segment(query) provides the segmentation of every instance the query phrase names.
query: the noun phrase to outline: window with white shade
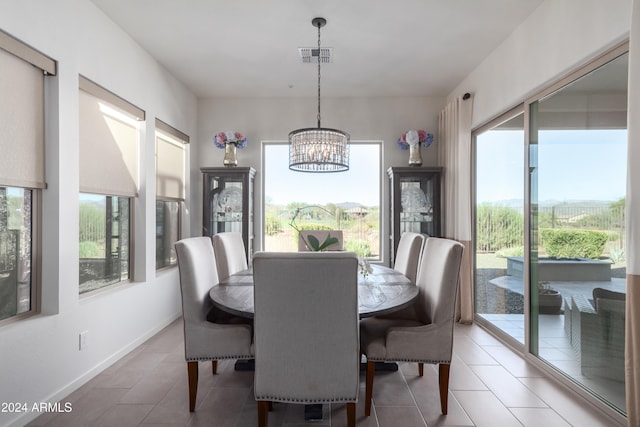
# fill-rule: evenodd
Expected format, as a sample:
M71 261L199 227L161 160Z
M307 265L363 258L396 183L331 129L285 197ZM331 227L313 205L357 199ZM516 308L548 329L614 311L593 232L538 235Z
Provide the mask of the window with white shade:
M38 311L40 264L36 254L40 253L39 230L41 221L40 206L41 191L46 188L45 175L45 140L44 136L45 92L45 76L56 74L56 62L0 30L0 153L0 241L0 321L21 318Z
M131 235L133 204L138 192L140 122L144 119L144 112L106 89L81 76L79 96L80 173L79 226L79 248L80 256L79 290L81 294L130 279Z
M176 265L177 261L174 245L181 237L180 229L182 204L185 198L185 170L186 148L189 141L189 137L176 129L156 118L156 269L159 269Z

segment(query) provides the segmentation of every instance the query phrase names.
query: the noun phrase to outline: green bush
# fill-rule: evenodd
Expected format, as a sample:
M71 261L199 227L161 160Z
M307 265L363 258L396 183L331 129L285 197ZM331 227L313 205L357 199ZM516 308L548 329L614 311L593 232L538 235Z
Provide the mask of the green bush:
M524 256L524 248L523 246L520 246L516 247L506 248L496 252L495 256L500 258L515 257L520 257Z
M589 230L546 229L540 230L543 247L548 256L560 258L589 258L596 259L600 257L604 250L605 245L609 239L608 232Z
M265 220L265 231L268 236L272 236L282 232L282 224L281 220L277 218L277 216L272 213L267 213Z
M523 246L524 217L518 210L507 207L482 204L477 207L476 216L476 234L477 246L483 251L496 251L505 248Z
M360 257L368 257L372 255L370 246L368 242L364 240L349 240L344 243L346 251L354 252Z
M97 243L92 241L84 241L79 243L79 258L98 258L102 257L100 249Z

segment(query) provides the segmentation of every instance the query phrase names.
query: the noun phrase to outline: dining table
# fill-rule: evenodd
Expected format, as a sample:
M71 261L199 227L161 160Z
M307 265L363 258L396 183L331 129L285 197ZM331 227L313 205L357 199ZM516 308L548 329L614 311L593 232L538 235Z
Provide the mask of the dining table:
M359 317L364 318L376 315L388 314L411 305L418 295L418 287L403 274L391 268L382 265L372 264L370 273L365 275L358 273L358 287ZM233 274L212 287L208 293L213 304L220 309L231 314L248 318L254 318L253 279L253 273L251 268Z

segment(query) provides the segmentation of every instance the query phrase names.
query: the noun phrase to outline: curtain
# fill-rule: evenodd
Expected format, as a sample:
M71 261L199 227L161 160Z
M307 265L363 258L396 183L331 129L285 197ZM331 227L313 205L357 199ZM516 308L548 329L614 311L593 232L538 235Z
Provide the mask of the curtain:
M472 227L471 220L471 126L473 98L464 96L468 99L456 98L439 113L438 160L439 165L444 167L444 210L445 216L444 233L445 237L457 240L464 245L464 252L460 276L460 287L456 305L456 319L462 323L471 323L473 319L472 257L471 234Z
M640 169L637 164L640 159L640 123L637 119L640 115L640 47L640 0L634 0L632 8L629 60L628 133L628 156L627 179L626 210L627 246L626 250L627 266L627 284L625 338L625 374L627 417L629 426L640 426L640 214Z

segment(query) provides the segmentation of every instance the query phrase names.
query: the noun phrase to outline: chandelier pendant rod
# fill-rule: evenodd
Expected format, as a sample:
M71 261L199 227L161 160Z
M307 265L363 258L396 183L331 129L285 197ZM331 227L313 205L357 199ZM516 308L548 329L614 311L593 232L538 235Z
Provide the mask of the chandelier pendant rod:
M326 24L326 21L319 19L315 19L313 24L317 25L318 31L318 105L317 120L318 128L321 128L321 27Z

